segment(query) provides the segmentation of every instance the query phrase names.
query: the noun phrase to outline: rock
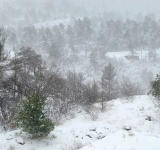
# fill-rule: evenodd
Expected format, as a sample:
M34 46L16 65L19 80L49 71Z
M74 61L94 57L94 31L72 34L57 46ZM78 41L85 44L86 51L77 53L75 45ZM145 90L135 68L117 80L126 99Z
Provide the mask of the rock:
M90 138L95 138L96 139L98 135L96 135L98 134L94 132L90 132L85 135L88 136Z
M78 138L80 134L79 132L75 132L74 135L75 138Z
M92 138L92 136L88 134L85 136L89 136L87 137Z
M96 127L93 127L88 130L92 131L96 131Z
M102 139L106 137L103 135L99 135L97 139Z
M151 116L147 116L145 120L151 121Z
M78 135L75 135L75 138L78 138Z
M132 129L131 128L130 126L125 126L124 129L128 131Z
M16 142L19 144L24 145L25 144L24 140L20 137L18 137L17 139L16 137Z
M12 140L14 138L13 135L7 135L6 140Z

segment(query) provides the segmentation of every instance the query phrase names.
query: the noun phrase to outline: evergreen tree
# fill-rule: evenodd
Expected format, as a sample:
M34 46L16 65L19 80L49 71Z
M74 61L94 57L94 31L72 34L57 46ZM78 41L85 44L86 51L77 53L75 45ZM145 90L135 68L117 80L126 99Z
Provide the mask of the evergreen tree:
M69 25L66 30L66 40L68 43L69 47L73 47L74 45L74 40L75 42L74 35L73 28Z
M84 38L86 42L87 39L87 41L91 40L91 35L93 32L93 30L91 26L91 22L89 18L85 17L83 20L84 32L83 38Z
M110 63L109 62L108 66L105 67L103 71L103 74L101 80L102 84L103 96L106 96L104 97L108 100L110 100L114 98L114 94L115 86L114 88L115 84L115 80L116 72L114 66Z
M54 125L50 119L46 117L46 112L44 111L45 99L47 98L39 96L36 92L33 96L27 97L27 99L21 101L20 106L19 112L17 113L16 118L15 116L17 126L21 128L25 131L32 135L32 138L44 137L48 135L54 128Z
M93 67L94 71L95 72L96 72L99 64L98 63L98 59L97 55L98 57L96 49L92 51L90 55L90 62Z
M35 28L33 27L25 27L24 26L23 33L22 37L25 45L30 46L34 46L34 43L38 42L37 41L37 32Z
M84 39L83 40L84 34L84 28L83 21L80 19L78 19L75 23L74 27L75 39L75 44L80 45L78 46L82 46L83 41Z
M155 80L151 82L151 86L152 88L150 92L153 96L159 99L160 99L160 74L158 74Z

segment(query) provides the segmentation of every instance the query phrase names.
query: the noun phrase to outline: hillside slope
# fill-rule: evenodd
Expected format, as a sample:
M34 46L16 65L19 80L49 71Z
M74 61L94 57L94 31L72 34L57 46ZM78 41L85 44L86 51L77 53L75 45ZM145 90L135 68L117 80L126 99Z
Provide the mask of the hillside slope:
M102 113L100 109L100 104L96 104L95 106L91 108L91 113L87 113L81 108L77 109L73 114L72 119L68 119L66 122L61 122L49 136L49 138L36 140L30 139L26 133L21 133L18 130L6 133L0 133L0 150L8 150L12 148L15 150L64 150L71 150L71 147L76 147L80 148L86 145L88 145L80 150L115 150L113 149L120 150L122 149L127 150L143 150L141 149L150 150L160 150L160 143L158 142L160 139L160 122L159 117L160 113L159 108L159 102L152 97L148 96L137 96L129 99L119 99L113 100L107 103L105 112ZM24 145L18 144L18 141L23 142L24 140L25 144ZM131 131L126 131L125 128L131 128ZM95 119L93 116L94 113ZM52 137L55 136L55 139Z

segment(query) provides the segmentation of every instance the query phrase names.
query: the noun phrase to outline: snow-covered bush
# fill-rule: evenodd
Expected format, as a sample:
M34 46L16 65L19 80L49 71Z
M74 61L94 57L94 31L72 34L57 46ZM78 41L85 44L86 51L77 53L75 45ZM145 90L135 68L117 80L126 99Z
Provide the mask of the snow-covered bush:
M98 119L98 111L95 109L97 108L92 105L86 105L84 108L84 109L86 112L90 117L92 121L94 121Z
M51 120L46 117L46 112L44 112L45 97L41 97L36 93L29 97L24 100L22 100L20 104L20 108L17 114L16 115L15 119L17 126L21 128L25 131L32 135L32 138L44 137L48 135L54 128L54 125Z
M78 150L85 146L81 141L74 141L73 144L65 145L65 147L61 147L61 150Z
M137 95L141 95L142 93L142 91L139 85L139 84L133 82L127 77L123 77L121 82L120 89L120 96L122 97L126 97L127 99L132 96Z

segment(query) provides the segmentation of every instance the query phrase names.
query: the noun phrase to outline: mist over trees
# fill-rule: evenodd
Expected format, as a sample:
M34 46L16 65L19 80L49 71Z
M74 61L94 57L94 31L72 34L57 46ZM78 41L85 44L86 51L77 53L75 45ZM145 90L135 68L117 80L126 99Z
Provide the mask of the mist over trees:
M155 52L160 46L159 36L160 31L159 30L160 26L159 22L148 16L144 17L142 21L138 22L134 20L129 20L124 21L118 20L105 20L106 16L101 17L96 17L88 18L86 17L82 19L75 19L74 24L66 26L62 23L57 26L41 28L36 28L33 26L21 27L20 29L12 27L7 27L6 29L7 39L7 43L11 45L15 45L22 46L26 45L27 46L39 48L46 52L52 56L53 55L57 59L61 57L66 53L66 47L71 48L74 53L78 47L79 50L83 48L87 51L94 48L101 49L103 54L98 54L102 56L105 52L110 51L134 50L147 49L150 53L150 57L154 57Z
M59 1L49 0L47 2L41 1L38 2L32 1L19 0L11 1L1 1L1 7L4 7L0 13L0 24L4 27L0 29L0 117L2 118L0 121L5 130L15 127L14 121L15 110L19 108L20 102L26 97L32 97L36 92L39 98L46 97L45 106L48 116L52 121L57 122L64 116L69 115L72 110L79 106L88 108L98 102L101 102L101 110L105 111L105 102L121 97L129 98L135 95L139 95L146 94L149 90L151 81L154 75L149 67L153 65L158 67L159 61L159 56L158 52L160 48L160 22L154 14L143 15L140 13L129 18L122 16L118 13L108 11L104 12L102 8L100 12L92 13L96 8L88 10L86 7L86 1L80 1L84 7L80 7L78 2L68 1L63 0ZM109 57L109 54L121 51L124 59L113 58ZM62 21L53 24L48 21L57 19L68 20L67 24ZM143 53L147 53L146 58L142 57ZM103 4L99 4L97 7L101 8ZM103 0L104 8L107 3ZM6 53L8 48L11 53ZM43 21L47 24L42 25ZM129 54L123 54L124 51ZM141 56L136 54L140 52Z
M65 19L71 16L77 17L92 16L97 16L105 12L107 12L107 17L109 20L112 19L126 19L133 18L141 21L141 17L149 14L155 18L159 19L159 14L160 14L158 10L159 9L158 4L160 3L156 0L140 0L142 1L134 0L120 0L122 1L116 0L98 0L100 1L94 0L75 0L77 1L71 0L49 0L45 1L41 0L38 1L34 0L1 0L0 3L0 25L13 25L11 24L18 25L27 25L49 21L55 20L58 19Z

